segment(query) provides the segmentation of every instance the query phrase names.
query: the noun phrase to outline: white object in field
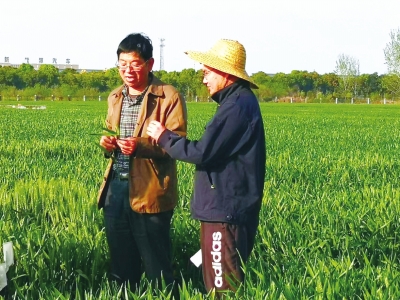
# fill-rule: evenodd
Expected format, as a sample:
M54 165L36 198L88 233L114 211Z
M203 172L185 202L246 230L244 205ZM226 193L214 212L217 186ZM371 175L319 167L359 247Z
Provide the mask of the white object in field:
M0 290L7 286L7 279L6 274L9 269L10 266L14 264L14 259L13 246L12 242L7 242L3 244L4 263L0 264Z
M190 259L193 264L197 267L199 267L202 263L202 254L201 249L193 255Z

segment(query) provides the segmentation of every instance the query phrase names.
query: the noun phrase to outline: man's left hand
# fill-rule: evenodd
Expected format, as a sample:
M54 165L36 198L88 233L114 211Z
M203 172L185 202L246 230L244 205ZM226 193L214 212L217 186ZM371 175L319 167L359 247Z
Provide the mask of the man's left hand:
M121 139L117 139L117 144L120 148L122 153L126 155L130 155L134 153L136 149L137 145L137 142L135 137L129 137L127 138Z

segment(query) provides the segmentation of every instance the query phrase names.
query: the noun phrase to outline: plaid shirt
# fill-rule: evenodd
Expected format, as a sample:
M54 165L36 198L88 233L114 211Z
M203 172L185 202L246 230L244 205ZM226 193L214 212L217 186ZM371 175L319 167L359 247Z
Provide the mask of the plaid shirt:
M122 106L120 121L120 139L131 137L137 123L139 113L144 95L147 89L140 95L136 96L130 96L128 92L128 88L129 87L125 86L122 92L123 96L124 96ZM117 149L115 152L116 161L113 167L116 172L123 173L129 173L129 155L122 154L120 149Z

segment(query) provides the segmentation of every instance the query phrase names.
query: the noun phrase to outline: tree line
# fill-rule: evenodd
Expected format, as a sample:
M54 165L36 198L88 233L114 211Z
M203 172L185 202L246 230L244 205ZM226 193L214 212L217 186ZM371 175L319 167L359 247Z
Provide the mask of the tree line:
M288 98L308 102L331 102L338 99L367 99L373 101L378 101L383 99L396 100L400 97L400 28L390 31L390 41L384 49L385 62L388 68L388 73L383 75L374 74L359 74L359 61L355 58L345 54L340 54L336 63L336 68L332 73L320 74L313 72L294 70L289 74L279 73L271 75L260 71L251 76L260 89L253 90L260 101L284 101ZM49 99L56 100L86 98L106 98L111 91L122 83L117 67L103 71L87 72L68 69L60 71L54 65L42 64L37 71L29 64L22 64L17 68L8 66L0 68L0 99ZM154 71L155 75L163 81L176 87L188 101L209 101L208 91L202 83L202 70L185 69L179 72Z
M260 88L254 91L260 101L283 101L288 98L310 102L316 101L321 102L332 102L335 98L346 99L363 99L370 98L372 102L385 98L394 100L400 96L399 77L395 74L378 75L377 73L369 74L360 74L349 72L350 68L349 61L355 63L349 57L341 55L337 63L337 68L334 72L320 75L316 72L301 71L295 70L288 74L280 73L271 75L261 71L252 75L252 78ZM10 67L0 67L0 94L3 99L35 99L69 100L86 98L90 99L106 99L110 91L122 83L117 67L102 71L82 72L72 69L58 70L55 66L44 64L36 71L30 64L21 64L18 68ZM155 75L163 81L174 85L188 101L209 101L207 89L202 83L202 70L188 69L180 71L154 71Z

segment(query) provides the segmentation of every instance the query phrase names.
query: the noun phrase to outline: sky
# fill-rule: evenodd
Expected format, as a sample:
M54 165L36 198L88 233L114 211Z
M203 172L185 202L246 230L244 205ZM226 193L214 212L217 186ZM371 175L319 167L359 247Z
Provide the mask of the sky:
M201 67L183 53L188 50L207 51L221 38L237 40L245 46L247 56L246 70L249 75L262 71L271 75L280 72L289 73L293 70L316 72L320 74L334 72L339 55L344 54L359 60L360 74L386 73L384 49L390 41L390 32L400 28L400 0L394 0L258 0L101 0L1 0L0 13L0 63L8 56L10 63L24 63L27 56L30 63L38 63L40 58L50 65L55 57L60 65L70 59L70 64L78 64L80 69L107 69L115 66L117 45L128 33L143 32L152 39L154 49L153 54L155 59L154 70L160 70L160 39L165 39L163 48L164 68L168 72Z

